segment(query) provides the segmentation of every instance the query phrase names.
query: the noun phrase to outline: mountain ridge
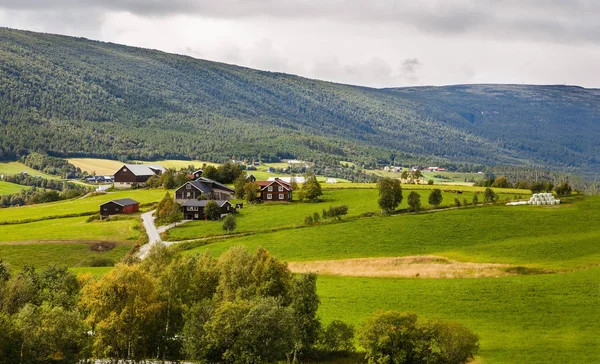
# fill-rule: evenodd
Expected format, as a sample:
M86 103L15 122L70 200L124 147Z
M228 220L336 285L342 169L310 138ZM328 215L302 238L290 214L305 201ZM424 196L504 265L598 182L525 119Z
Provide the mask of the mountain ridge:
M158 51L78 38L0 28L0 120L5 130L0 137L0 157L13 158L35 150L63 156L124 157L147 159L170 157L197 158L221 161L232 156L269 159L288 158L309 159L329 166L345 159L369 166L388 163L393 159L408 163L430 163L468 169L475 165L498 165L535 166L590 175L600 174L600 152L594 142L600 134L600 90L577 86L489 84L379 88L340 84L277 72L263 71Z

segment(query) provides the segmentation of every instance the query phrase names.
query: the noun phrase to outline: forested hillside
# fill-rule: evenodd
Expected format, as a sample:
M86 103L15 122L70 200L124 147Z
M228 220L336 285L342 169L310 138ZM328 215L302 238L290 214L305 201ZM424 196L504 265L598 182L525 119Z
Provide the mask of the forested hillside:
M469 164L535 166L593 175L600 173L600 149L595 141L600 137L600 91L573 87L484 85L391 89L374 89L329 83L278 73L260 71L155 51L81 39L0 28L0 159L14 159L34 151L44 151L56 156L84 156L139 159L188 158L222 161L232 156L264 159L301 158L332 165L342 160L373 166L377 163L389 163L393 157L399 163L428 163L446 166L465 166Z

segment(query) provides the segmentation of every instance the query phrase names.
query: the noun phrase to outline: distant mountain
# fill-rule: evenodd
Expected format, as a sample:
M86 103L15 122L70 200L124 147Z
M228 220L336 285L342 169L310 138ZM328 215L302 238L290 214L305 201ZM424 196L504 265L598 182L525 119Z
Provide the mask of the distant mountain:
M260 71L156 51L69 37L0 28L0 158L9 159L34 151L45 151L55 155L153 159L164 157L197 158L221 161L231 157L292 158L307 159L330 165L346 160L372 166L395 159L397 163L427 163L467 168L472 164L534 166L594 175L600 174L600 90L565 86L477 85L376 89L323 82L285 74Z

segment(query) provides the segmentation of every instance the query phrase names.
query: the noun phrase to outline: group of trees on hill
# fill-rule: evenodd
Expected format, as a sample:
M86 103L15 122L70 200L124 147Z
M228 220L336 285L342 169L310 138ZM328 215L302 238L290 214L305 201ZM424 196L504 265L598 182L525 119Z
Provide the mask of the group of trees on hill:
M89 274L76 276L66 268L52 266L40 271L28 266L16 273L0 260L0 356L4 364L63 363L77 363L90 358L140 361L149 358L174 361L183 360L217 363L295 362L334 359L354 351L355 328L337 319L324 326L317 314L320 302L317 292L316 274L293 275L286 265L260 247L253 255L242 247L234 247L217 258L208 252L202 255L179 255L159 244L152 248L147 258L141 262L129 255L102 278L94 278ZM373 315L357 333L369 363L403 362L464 363L478 351L478 337L460 324L440 320L426 321L414 314L391 312L381 312Z
M0 180L21 185L34 187L29 189L24 189L20 192L15 194L3 195L0 200L0 207L21 206L29 204L34 204L69 199L81 196L87 192L88 188L84 186L64 181L57 180L53 180L21 174L15 174L13 175L4 175L0 177Z
M532 193L549 192L553 191L562 196L570 195L573 190L569 182L565 180L563 181L557 186L552 182L548 180L542 181L520 180L512 183L504 176L491 176L479 181L475 184L476 186L500 188L506 188L529 189Z
M33 152L21 158L21 162L27 166L45 173L59 176L64 179L76 178L80 178L83 174L81 170L68 162L66 159L50 156L44 153Z

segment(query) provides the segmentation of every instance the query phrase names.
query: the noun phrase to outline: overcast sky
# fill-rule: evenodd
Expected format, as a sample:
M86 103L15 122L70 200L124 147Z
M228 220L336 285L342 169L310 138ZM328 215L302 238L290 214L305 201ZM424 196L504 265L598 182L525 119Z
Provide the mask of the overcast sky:
M0 0L0 26L62 34L150 48L266 70L286 72L319 79L378 87L470 83L569 84L600 88L600 0L287 0L32 0Z

